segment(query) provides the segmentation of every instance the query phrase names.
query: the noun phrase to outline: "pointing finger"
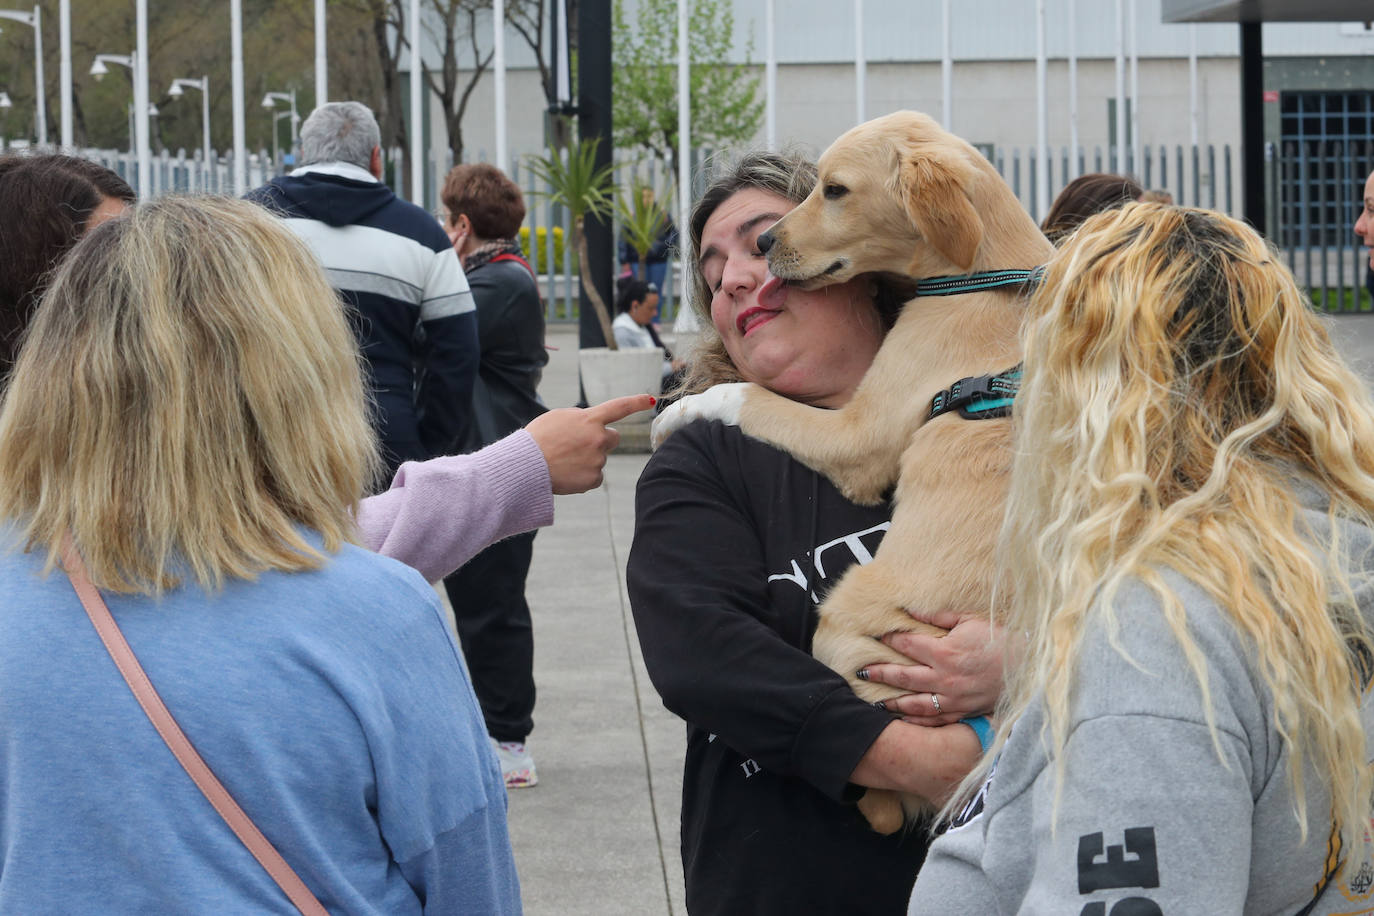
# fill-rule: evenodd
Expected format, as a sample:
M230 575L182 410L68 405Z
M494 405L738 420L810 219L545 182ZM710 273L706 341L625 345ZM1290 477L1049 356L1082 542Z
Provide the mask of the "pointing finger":
M614 423L634 413L650 409L654 406L657 400L654 396L647 394L642 394L614 398L597 405L587 408L588 414L595 420L603 424Z

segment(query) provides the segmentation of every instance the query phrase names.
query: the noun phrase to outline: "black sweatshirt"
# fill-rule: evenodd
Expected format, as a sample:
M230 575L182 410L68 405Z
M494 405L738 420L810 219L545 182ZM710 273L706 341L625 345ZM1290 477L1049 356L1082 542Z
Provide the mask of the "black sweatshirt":
M635 534L627 572L630 599L648 672L666 707L689 723L682 804L682 842L688 910L693 914L902 913L927 846L924 826L890 838L874 833L852 803L862 792L847 777L891 718L855 696L843 679L810 656L815 603L850 565L870 559L888 525L892 506L859 507L847 502L827 480L779 451L718 422L698 423L676 432L649 461L638 483Z

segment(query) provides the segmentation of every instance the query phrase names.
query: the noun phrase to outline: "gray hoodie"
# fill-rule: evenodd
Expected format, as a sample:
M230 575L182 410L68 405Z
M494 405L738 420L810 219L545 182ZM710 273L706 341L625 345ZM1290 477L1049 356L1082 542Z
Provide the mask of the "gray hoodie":
M1325 914L1374 912L1374 875L1346 869L1329 881L1329 793L1310 766L1305 777L1309 832L1303 840L1295 816L1287 748L1274 727L1272 696L1256 665L1253 648L1215 603L1192 583L1170 572L1166 577L1184 604L1193 636L1206 661L1221 757L1207 723L1198 681L1164 619L1157 596L1137 581L1122 589L1115 602L1120 642L1133 665L1113 645L1100 622L1086 634L1072 700L1065 775L1056 824L1050 824L1056 773L1040 738L1045 709L1037 700L1014 726L986 786L933 846L912 893L909 914L1051 913L1084 916L1149 916L1153 914ZM1356 596L1367 619L1374 620L1373 532L1350 524L1345 535L1361 585ZM1312 491L1302 493L1306 517L1319 538L1329 529L1320 496ZM1366 735L1374 735L1374 704L1367 686L1362 713Z

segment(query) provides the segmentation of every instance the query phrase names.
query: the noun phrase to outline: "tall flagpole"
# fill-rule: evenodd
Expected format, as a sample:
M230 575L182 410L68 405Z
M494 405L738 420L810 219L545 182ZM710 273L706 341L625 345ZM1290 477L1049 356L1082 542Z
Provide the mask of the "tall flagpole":
M866 79L866 62L864 53L863 0L854 0L855 50L856 117L856 123L867 121L865 111Z
M424 171L423 110L423 100L421 82L423 77L420 50L421 39L420 18L420 0L410 0L410 61L411 83L410 89L411 129L410 143L411 151L411 201L423 208L425 181Z
M1112 169L1119 173L1125 172L1126 146L1126 107L1124 41L1124 0L1115 0L1116 18L1115 67L1116 117L1115 129L1116 151L1117 157Z
M1045 0L1036 0L1035 12L1036 44L1037 143L1036 218L1042 221L1049 210L1049 181L1048 112L1046 40L1046 13Z
M678 181L679 237L685 239L691 201L691 164L690 160L691 142L690 137L691 125L690 64L688 39L689 29L689 0L678 0Z
M507 150L506 72L505 51L505 23L504 0L493 0L493 53L496 161L496 166L503 171L508 171Z
M776 149L776 96L777 86L776 82L777 64L775 50L775 23L774 12L775 0L765 0L766 58L765 67L766 123L766 143L769 150Z
M73 97L70 0L60 0L59 9L60 73L61 135L61 145L64 150L72 149L74 143L73 132Z
M952 52L951 0L942 0L942 65L943 125L946 130L953 132Z
M139 197L145 200L150 199L152 193L149 124L148 51L148 21L147 0L138 0L136 7L136 30L137 46L135 51L134 88L138 189Z
M327 43L327 27L325 0L314 0L315 54L315 107L325 104L328 100Z
M1076 42L1076 0L1068 0L1068 21L1067 25L1068 45L1069 108L1070 130L1070 178L1076 178L1080 175L1079 160L1078 85Z
M1190 143L1195 148L1199 142L1198 68L1196 38L1196 25L1191 23L1188 25L1189 41L1189 99L1190 121Z
M1138 33L1138 18L1136 14L1136 0L1128 0L1128 27L1130 70L1130 111L1131 143L1133 158L1131 169L1143 179L1142 141L1139 125L1140 109L1139 86Z
M242 40L242 0L231 0L231 60L233 147L233 193L240 195L247 191L246 164L246 144L243 53Z

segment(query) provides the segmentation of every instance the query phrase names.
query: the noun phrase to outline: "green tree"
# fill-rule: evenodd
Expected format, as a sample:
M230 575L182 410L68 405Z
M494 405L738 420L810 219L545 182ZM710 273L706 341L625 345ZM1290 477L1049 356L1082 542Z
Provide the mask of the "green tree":
M566 207L571 218L575 245L580 268L579 281L595 311L608 348L614 350L618 348L608 307L593 282L585 233L585 221L588 216L606 219L614 208L614 182L612 165L596 166L596 154L599 138L582 140L565 150L549 149L545 156L526 158L527 168L548 190L537 194Z
M642 148L671 163L673 175L678 175L677 0L638 0L635 27L627 19L624 0L614 0L612 30L614 139L619 148ZM752 41L745 46L745 64L731 64L734 22L731 0L693 0L690 14L688 46L692 141L700 145L727 145L752 138L760 126L765 105L760 93L760 76L749 68Z
M616 196L616 211L625 239L638 255L637 277L641 280L645 279L649 251L661 235L669 220L669 214L654 186L642 180L634 180L627 193L623 188Z

